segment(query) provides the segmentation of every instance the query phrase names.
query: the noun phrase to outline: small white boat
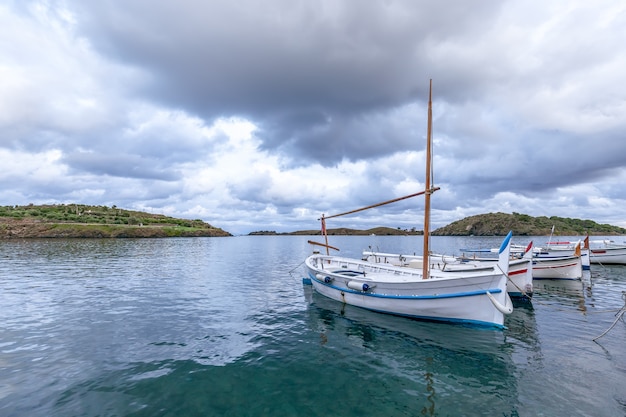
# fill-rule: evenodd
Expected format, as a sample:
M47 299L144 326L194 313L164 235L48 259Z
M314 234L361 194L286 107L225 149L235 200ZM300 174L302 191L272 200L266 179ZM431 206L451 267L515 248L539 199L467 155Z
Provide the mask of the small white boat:
M582 261L580 256L571 255L573 256L551 257L547 258L537 257L533 258L533 279L553 279L576 280L580 280L582 277Z
M590 262L593 264L617 264L626 265L626 245L621 245L609 240L604 240L599 242L595 241L593 247L589 247L590 255Z
M573 254L569 255L562 254L560 257L555 254L550 255L532 250L532 273L533 279L564 279L569 280L582 278L583 271L580 245L579 241ZM525 246L516 245L512 247L511 252L519 255L522 250L525 255L528 252ZM485 261L491 258L477 258L473 256L467 256L463 255L462 259L466 259L471 261L476 260ZM476 252L480 253L493 252L496 249L485 250L483 249L475 250L462 249L466 252Z
M504 324L504 315L513 311L512 303L507 293L507 277L509 261L510 234L503 243L499 261L496 266L484 269L457 271L443 271L433 268L425 278L421 269L402 267L389 264L378 264L356 259L351 259L335 256L315 254L305 259L305 266L314 289L319 293L337 301L375 311L414 318L503 328Z
M546 246L539 247L535 247L534 252L536 258L558 258L566 256L581 256L582 270L590 270L590 252L588 248L588 236L585 240L585 245L581 247L581 240L575 241L550 241L546 243ZM516 251L515 244L512 247L512 252Z
M535 254L536 259L541 259L560 258L570 256L577 256L574 250L566 249L554 248L546 249L540 248ZM581 249L580 254L581 266L582 270L590 270L590 251L587 249Z
M531 298L533 293L532 242L525 249L522 259L510 259L507 286L507 291L510 297L521 298ZM498 259L470 259L453 256L436 254L429 255L430 268L448 272L453 271L457 272L462 271L476 271L481 269L485 270L494 267ZM364 251L362 255L364 260L374 263L390 264L395 266L420 268L423 261L423 257L418 255L408 255L369 251Z
M590 270L590 264L626 264L626 244L618 244L611 240L594 240L590 242L589 236L586 236L580 249L581 260L583 270ZM537 248L536 256L541 258L558 257L575 254L580 241L575 242L569 241L559 241L555 242L548 242L546 247L541 248ZM512 245L512 252L516 251L516 245Z
M374 311L419 319L502 328L505 316L514 310L506 288L509 263L511 232L504 240L500 248L498 262L491 268L466 271L445 271L430 268L429 253L430 196L438 187L431 187L432 151L432 80L429 96L425 191L340 214L321 217L321 229L326 243L309 242L326 248L326 255L315 253L305 259L305 269L315 291L333 300ZM329 249L336 249L329 245L326 230L326 220L409 198L424 194L424 254L427 262L422 262L419 269L372 263L361 260L329 255Z

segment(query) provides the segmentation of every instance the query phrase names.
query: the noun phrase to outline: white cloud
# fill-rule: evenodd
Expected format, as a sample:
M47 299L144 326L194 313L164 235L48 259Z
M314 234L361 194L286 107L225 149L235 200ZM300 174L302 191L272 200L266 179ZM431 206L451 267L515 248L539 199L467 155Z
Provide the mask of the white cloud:
M626 6L612 1L543 3L514 0L476 4L401 1L359 4L344 1L244 3L206 3L184 0L176 5L130 0L122 6L115 3L29 1L0 5L0 154L1 205L56 202L116 205L205 220L236 234L262 229L290 230L316 228L318 216L346 211L419 191L423 186L427 79L434 78L435 185L442 186L433 198L433 227L441 226L465 216L493 211L513 211L525 214L584 218L624 226L622 211L626 197L624 157L626 54L621 43L626 36ZM345 220L362 226L421 227L421 200L417 198Z

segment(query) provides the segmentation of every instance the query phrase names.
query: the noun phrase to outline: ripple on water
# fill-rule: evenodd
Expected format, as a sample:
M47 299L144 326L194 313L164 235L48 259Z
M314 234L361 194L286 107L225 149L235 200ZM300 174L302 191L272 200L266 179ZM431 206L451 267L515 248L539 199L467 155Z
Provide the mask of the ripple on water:
M325 299L301 284L300 272L290 275L310 250L305 237L283 236L216 239L72 240L1 242L0 292L3 296L0 317L0 414L9 416L92 415L194 415L351 416L468 415L469 410L480 410L485 415L624 415L625 329L621 324L596 343L591 339L605 331L614 319L614 310L622 306L621 291L626 290L624 268L597 269L572 288L560 288L558 282L538 290L531 304L517 306L501 332L421 322L369 312ZM381 244L393 242L400 252L410 252L415 241L379 237L341 238L342 253L358 253L375 240Z

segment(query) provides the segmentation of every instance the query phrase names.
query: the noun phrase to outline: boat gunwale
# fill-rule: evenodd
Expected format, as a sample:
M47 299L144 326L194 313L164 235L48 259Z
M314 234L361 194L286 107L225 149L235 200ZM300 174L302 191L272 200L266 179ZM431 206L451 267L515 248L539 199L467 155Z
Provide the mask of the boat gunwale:
M503 291L499 288L494 288L443 294L426 294L422 295L414 294L408 294L404 295L370 292L356 290L346 287L334 285L331 283L327 283L317 277L313 274L309 273L309 277L314 281L320 284L338 291L355 294L379 298L401 299L414 300L428 300L448 298L454 298L471 297L484 295L488 292L492 294L497 294Z
M467 272L477 272L472 277L481 277L485 279L492 279L503 275L503 273L497 270L497 265L491 268L492 274L486 274L484 269L480 269L465 271L440 271L436 270L432 271L428 279L423 279L422 270L387 264L380 264L354 259L325 255L318 254L309 256L304 263L311 269L327 274L332 275L336 278L349 278L340 272L347 271L358 273L362 270L374 276L374 278L365 275L358 276L358 279L367 282L377 282L404 284L408 282L419 282L450 281L458 279L460 277L467 277ZM338 264L346 264L345 268L337 268L326 269L312 264L312 259L321 260L323 266L325 260ZM416 278L413 280L402 279L402 278Z

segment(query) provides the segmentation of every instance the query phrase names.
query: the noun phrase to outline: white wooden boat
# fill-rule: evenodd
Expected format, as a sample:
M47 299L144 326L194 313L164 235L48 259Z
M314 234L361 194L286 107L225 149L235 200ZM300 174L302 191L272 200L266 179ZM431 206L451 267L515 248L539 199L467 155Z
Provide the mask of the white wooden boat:
M315 253L305 260L305 269L314 289L319 293L336 301L379 312L420 319L503 328L505 314L510 314L513 309L511 300L506 290L511 234L503 240L499 253L499 261L494 267L484 270L449 272L430 268L430 262L423 262L420 269L370 263L361 259L352 259L329 255L329 249L336 249L329 245L326 230L326 220L420 195L425 195L424 216L424 254L428 259L430 210L430 195L440 188L431 186L432 153L432 80L429 96L426 171L425 191L344 213L321 217L322 231L326 243L310 242L326 248L326 255Z
M547 258L537 257L533 258L533 279L554 279L577 280L582 279L582 261L580 256L571 255L573 256L551 257Z
M510 297L519 298L531 298L533 293L532 242L526 249L522 259L510 259L507 286L507 291ZM494 268L497 259L470 260L455 256L435 254L430 254L429 259L431 269L438 269L442 271L465 271ZM423 257L419 255L408 255L369 251L363 251L363 260L374 263L388 264L405 267L420 267L423 261Z
M512 312L512 303L507 293L507 280L510 234L503 244L500 261L495 267L461 271L443 271L433 268L425 278L421 269L373 263L357 259L351 259L335 256L315 254L306 259L305 266L314 289L321 294L340 302L380 312L422 319L486 326L503 327L505 314Z
M580 253L582 268L584 270L590 270L590 252L588 248L588 236L585 241L587 245L581 246L581 240L575 241L550 241L546 243L546 246L536 247L534 249L534 255L538 258L558 258L566 256L578 256ZM511 250L514 254L516 250L516 245L513 245Z
M557 253L546 254L533 250L532 255L532 273L533 279L563 279L568 280L581 279L583 272L580 243L579 241L573 254L569 255L565 255L565 251L560 257ZM491 259L489 258L479 258L475 256L462 255L462 259L466 259L471 261L478 260L483 261ZM485 249L473 250L463 249L463 251L477 253L494 252L496 249L484 250ZM526 247L515 245L510 252L517 254Z
M580 249L581 260L583 270L590 270L590 264L626 264L626 244L619 244L611 240L594 240L590 242L589 236L586 236ZM537 248L536 256L541 258L558 257L575 254L580 241L575 242L571 241L557 241L555 242L548 242L546 247ZM517 250L516 245L512 245L511 251L514 253Z
M589 247L590 255L590 262L593 264L617 264L626 265L626 245L621 245L609 240L598 241L600 242L595 241L593 246Z
M556 248L550 247L552 248L540 248L535 254L535 258L541 259L560 258L570 256L577 256L575 250L569 249ZM582 270L590 270L590 251L587 249L581 249L580 254L581 266Z

